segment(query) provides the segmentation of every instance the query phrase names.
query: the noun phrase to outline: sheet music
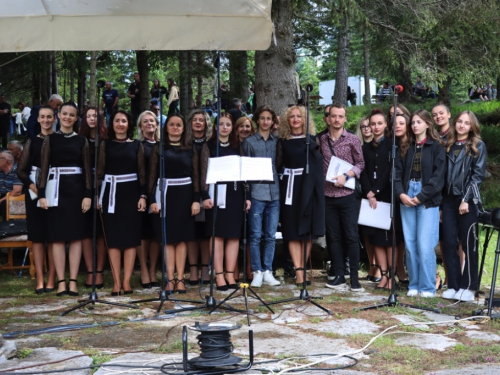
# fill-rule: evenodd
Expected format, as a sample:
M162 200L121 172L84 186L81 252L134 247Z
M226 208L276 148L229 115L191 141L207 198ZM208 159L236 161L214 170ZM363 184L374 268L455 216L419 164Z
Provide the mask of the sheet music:
M227 185L223 184L225 185L217 185L218 187L217 202L217 206L222 209L226 209L226 197ZM214 198L214 184L210 184L209 187L209 195L213 202Z
M262 157L241 157L241 177L240 175L242 181L274 181L273 175L272 162L272 158Z
M358 224L376 228L388 230L390 228L391 224L390 212L391 204L389 203L377 201L377 207L375 210L370 207L368 199L362 199L360 211L358 220Z
M30 180L35 184L36 187L36 172L31 172L29 176ZM37 194L35 194L28 186L28 189L31 199L34 200L38 198Z
M212 158L209 158L208 163L207 176L206 183L211 184L219 182L236 181L240 181L240 156L232 155L233 156L228 156Z
M215 158L209 158L208 164L206 184L211 184L219 182L242 181L274 181L273 177L272 158L244 157L234 155Z
M333 182L331 183L336 183L337 180L332 178L352 170L353 166L349 163L335 156L332 156L329 165L326 175L326 181ZM350 177L345 184L344 187L349 188L353 190L355 189L355 178Z

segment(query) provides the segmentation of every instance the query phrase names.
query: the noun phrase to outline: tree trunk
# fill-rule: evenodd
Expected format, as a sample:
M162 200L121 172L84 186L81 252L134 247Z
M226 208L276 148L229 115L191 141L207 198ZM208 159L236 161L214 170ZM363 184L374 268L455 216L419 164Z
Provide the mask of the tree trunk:
M229 66L229 81L230 89L232 97L241 99L244 104L247 100L249 95L248 92L249 83L248 72L248 56L246 51L232 51L228 52Z
M400 62L399 67L399 72L400 80L398 80L398 84L402 85L403 87L403 92L398 94L399 102L403 103L409 101L411 97L412 87L411 74L410 70L406 67L405 66L403 62Z
M40 89L41 103L47 103L50 95L50 66L47 56L48 52L41 52L41 68L42 66L40 77Z
M202 73L203 63L202 54L200 51L196 51L196 71L197 87L196 104L196 108L201 109L203 104L203 78Z
M187 51L187 61L188 67L187 71L188 95L188 104L189 112L194 108L193 101L193 91L192 80L194 67L193 64L193 58L192 51Z
M149 95L148 82L149 82L148 51L141 50L137 50L136 53L137 66L138 72L140 76L140 83L139 88L140 94L140 98L141 104L140 102L141 111L148 110L150 109Z
M451 78L448 72L448 57L445 51L438 52L437 61L438 66L441 73L446 73L446 80L439 83L438 88L438 100L443 102L450 107L451 101L449 88L451 84Z
M71 65L69 75L70 73L70 85L69 90L70 96L69 100L73 102L74 102L75 84L75 70L73 66L72 67Z
M188 57L187 51L179 51L179 57L178 55L179 63L179 85L180 107L180 112L183 116L187 116L189 111L188 88L188 79L187 75L188 65Z
M365 93L362 99L365 106L371 104L370 80L369 67L370 69L369 58L369 47L367 34L366 29L366 24L363 30L363 41L364 63L364 79Z
M276 44L272 43L270 47L264 51L256 51L255 58L256 77L255 90L255 94L258 106L266 104L269 105L279 114L285 110L291 104L296 104L298 95L295 74L295 70L296 56L294 46L292 21L293 15L293 0L274 0L272 8L272 18L275 28Z
M80 67L78 69L78 91L77 98L79 110L81 111L86 104L87 93L86 82L86 71Z
M57 57L57 53L58 52L55 51L51 52L51 71L52 75L51 80L52 83L51 94L58 94L58 76Z
M349 69L349 59L350 55L349 44L349 20L345 8L343 11L343 17L340 23L341 27L339 28L337 57L336 68L336 79L333 99L333 103L346 105L347 101L347 93Z
M91 51L90 54L90 91L89 96L90 106L95 107L96 107L96 60L97 52L95 51Z
M39 100L41 100L41 84L40 80L41 80L39 68L40 68L41 60L41 54L37 52L37 59L35 59L36 63L35 65L35 62L32 68L33 89L32 104L34 106L43 103Z

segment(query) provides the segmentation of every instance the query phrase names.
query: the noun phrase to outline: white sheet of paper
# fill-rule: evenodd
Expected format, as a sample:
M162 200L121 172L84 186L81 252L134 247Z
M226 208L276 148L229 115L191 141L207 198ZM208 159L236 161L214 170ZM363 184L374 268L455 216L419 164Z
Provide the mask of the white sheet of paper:
M272 158L260 157L241 157L241 181L274 181L273 175L272 162Z
M222 209L225 209L226 205L226 197L227 185L223 184L225 185L218 185L217 206ZM213 202L214 196L214 184L210 184L209 187L209 195Z
M36 187L36 172L31 172L29 178L30 176L30 180L35 184ZM31 199L34 200L38 198L37 194L36 194L30 189L28 189Z
M236 181L240 181L240 156L235 155L231 156L228 156L212 158L209 158L208 163L207 176L206 183L211 184L219 182Z
M331 183L336 183L336 179L332 179L336 176L346 173L352 169L353 165L335 156L332 156L330 162L329 167L326 174L326 181L333 182ZM350 177L344 186L351 189L355 190L355 178Z
M391 203L381 202L377 201L377 208L374 210L370 207L368 199L362 199L358 220L358 224L376 228L388 230L391 224L390 211Z
M48 207L52 207L54 206L53 195L54 197L54 192L56 188L56 180L52 179L47 181L46 188L46 199L47 205ZM40 201L37 202L37 207L40 207Z

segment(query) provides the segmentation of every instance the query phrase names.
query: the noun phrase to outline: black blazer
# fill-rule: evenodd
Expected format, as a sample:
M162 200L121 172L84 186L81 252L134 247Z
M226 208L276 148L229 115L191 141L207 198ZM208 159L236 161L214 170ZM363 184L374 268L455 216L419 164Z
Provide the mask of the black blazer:
M442 201L442 190L444 185L445 163L445 150L438 141L429 138L423 146L421 153L421 175L422 191L416 196L419 200L426 208L439 206ZM403 158L398 151L396 162L395 194L398 199L400 195L408 192L411 171L415 153L415 144L414 141Z

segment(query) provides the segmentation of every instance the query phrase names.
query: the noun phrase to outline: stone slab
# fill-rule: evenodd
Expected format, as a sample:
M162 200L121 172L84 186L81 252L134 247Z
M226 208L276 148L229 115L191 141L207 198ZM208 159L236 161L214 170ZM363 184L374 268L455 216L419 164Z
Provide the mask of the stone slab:
M397 345L406 346L415 346L422 349L426 349L442 351L446 350L447 348L455 346L457 343L457 341L446 336L442 335L427 335L409 334L405 334L402 336L398 337L395 341Z

